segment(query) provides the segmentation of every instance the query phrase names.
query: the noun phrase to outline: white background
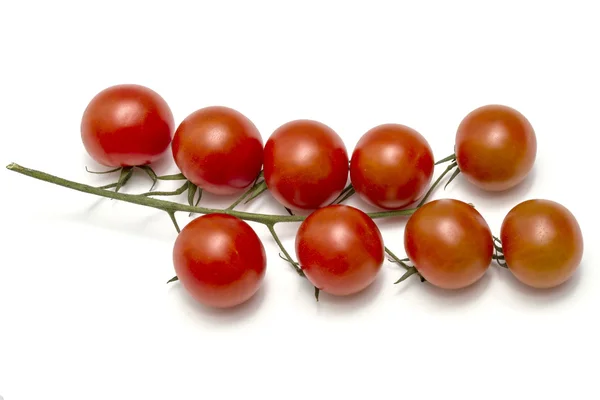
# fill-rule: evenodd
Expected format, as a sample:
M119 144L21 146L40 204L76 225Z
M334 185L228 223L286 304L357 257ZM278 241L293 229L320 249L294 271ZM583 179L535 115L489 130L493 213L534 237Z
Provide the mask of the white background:
M350 152L361 135L375 125L392 121L409 125L427 137L438 160L452 152L456 126L469 111L483 104L502 103L517 108L529 118L537 132L538 156L534 171L524 184L507 193L487 195L460 178L435 197L451 197L474 203L497 234L504 214L521 200L538 197L556 200L569 208L580 221L586 246L581 269L571 281L554 291L533 291L517 283L507 271L493 266L479 283L464 291L444 292L414 279L394 286L402 271L387 261L375 285L360 295L344 299L324 295L316 304L311 287L280 260L266 228L254 224L268 251L268 274L263 288L252 301L232 311L216 312L195 304L178 286L164 284L173 274L171 252L176 233L165 213L58 188L2 169L0 173L2 243L0 254L0 394L7 400L60 399L242 399L251 398L496 399L553 398L598 399L600 272L597 267L598 215L595 195L600 104L599 17L596 2L456 1L326 2L242 1L120 2L6 1L0 7L0 88L1 164L15 163L97 186L112 178L86 174L84 167L100 168L86 156L79 135L80 118L87 103L101 89L117 83L139 83L157 90L171 105L177 123L197 108L218 104L234 107L256 122L265 140L276 127L294 118L313 118L332 126L343 138ZM403 220L378 221L389 247L402 256ZM282 209L267 195L246 208L251 211L278 212ZM145 192L150 181L137 174L125 192ZM278 228L291 251L297 224ZM203 205L225 206L232 200L206 196ZM169 159L156 167L159 173L177 172ZM182 226L190 218L178 215ZM349 203L366 208L355 198Z

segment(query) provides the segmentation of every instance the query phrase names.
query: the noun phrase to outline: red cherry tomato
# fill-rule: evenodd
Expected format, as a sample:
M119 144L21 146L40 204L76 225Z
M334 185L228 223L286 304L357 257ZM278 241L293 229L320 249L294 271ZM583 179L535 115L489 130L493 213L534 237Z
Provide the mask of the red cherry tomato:
M299 228L296 239L296 253L301 267L309 281L320 290L335 295L348 295L359 292L367 287L375 280L384 260L384 245L380 231L375 223L362 211L347 205L332 205L317 210L310 214Z
M241 191L253 183L257 177L261 169L263 161L263 141L257 128L249 119L239 112L230 108L218 106L214 106L201 109L191 114L180 124L175 133L172 145L173 154L176 164L187 179L207 192L220 195L230 195Z
M174 121L172 113L169 107L162 97L150 89L139 85L126 84L109 87L96 95L88 105L84 112L81 123L81 136L85 149L95 161L106 166L119 167L136 166L149 164L159 159L165 152L171 142L174 126Z
M429 282L435 286L447 289L457 289L466 287L478 281L485 273L491 263L493 252L493 238L488 224L475 208L461 201L450 199L434 200L425 204L410 217L405 228L404 242L407 255L421 275Z
M308 120L297 120L285 124L277 129L265 144L264 177L268 188L276 200L290 209L301 209L310 210L319 208L329 204L339 195L346 185L348 178L348 155L345 146L340 136L327 126L319 122Z
M173 251L173 257L176 274L186 291L199 302L205 305L220 308L226 308L236 306L250 299L259 289L266 273L266 255L262 243L252 228L245 222L235 217L223 214L210 214L195 219L185 226L176 239Z
M550 288L555 287L569 280L580 264L583 254L583 239L580 227L573 214L561 204L547 200L537 199L524 201L513 208L506 216L502 224L500 237L506 264L515 277L526 285L536 288Z
M356 192L368 203L384 209L397 209L405 207L416 201L424 195L431 180L434 169L434 159L432 151L426 139L416 131L403 125L395 124L386 124L375 127L362 136L355 148L351 160L350 173L351 181Z
M512 188L524 180L534 165L537 149L537 142L535 133L529 121L520 113L512 108L500 105L487 105L474 110L465 117L458 128L455 146L456 158L460 171L471 182L482 189L490 191L500 191Z

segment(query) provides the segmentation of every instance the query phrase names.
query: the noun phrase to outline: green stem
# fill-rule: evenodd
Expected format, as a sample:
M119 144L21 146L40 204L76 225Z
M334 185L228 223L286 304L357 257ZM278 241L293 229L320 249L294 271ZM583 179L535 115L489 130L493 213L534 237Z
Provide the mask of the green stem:
M449 165L446 169L437 179L431 186L422 199L418 205L417 208L421 207L426 202L428 198L444 177L445 175L449 173L452 169L457 168L457 165L456 160Z
M161 176L157 176L157 179L160 180L186 180L185 176L181 173L177 173L179 174L165 175Z
M397 284L402 282L408 278L413 275L418 275L421 281L421 282L425 282L425 279L418 271L415 266L410 266L405 262L410 261L408 258L402 259L398 258L389 248L385 247L384 246L385 252L393 259L389 261L391 261L398 264L406 269L406 273L399 279L394 283Z
M177 232L178 233L182 232L181 231L176 219L174 210L170 212L167 212L171 219Z
M412 214L417 211L417 207L413 209L396 210L392 211L378 212L369 213L367 214L370 218L375 219L392 217L413 215Z
M234 216L243 220L261 223L266 225L282 222L302 222L306 217L300 216L271 215L251 213L229 210L214 209L202 207L191 206L179 203L157 199L150 197L116 192L79 183L61 178L39 171L23 167L17 164L12 163L6 167L12 171L43 181L81 192L140 205L169 212L192 212L198 214L207 214L220 213Z
M456 154L452 154L436 162L435 161L435 165L437 165L450 161L455 161L456 159Z
M294 261L283 245L278 236L274 228L274 224L266 224L269 230L275 241L284 255L284 259L291 265L300 276L305 277L304 273L300 267L299 267L298 263Z
M260 177L260 173L259 175L251 186L235 201L226 209L228 210L232 210L243 201L251 194L256 190L259 183L258 181Z
M158 199L144 195L136 195L112 191L72 181L43 172L27 168L11 162L7 169L35 179L50 183L81 192L91 194L102 197L113 199L157 209L167 212L189 212L197 214L210 214L219 213L234 216L243 220L260 223L267 225L273 225L278 223L293 222L301 222L305 220L306 216L294 215L275 215L252 213L239 211L208 208L188 205L175 202ZM370 213L366 214L373 219L410 215L414 213L417 209L399 210ZM160 195L161 192L152 192L151 195ZM181 187L187 187L187 184Z

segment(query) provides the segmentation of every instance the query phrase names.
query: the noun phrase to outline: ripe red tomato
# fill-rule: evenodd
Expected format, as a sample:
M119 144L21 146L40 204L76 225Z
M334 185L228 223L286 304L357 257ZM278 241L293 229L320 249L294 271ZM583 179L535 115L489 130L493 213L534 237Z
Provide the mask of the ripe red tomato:
M461 201L452 199L443 199L429 202L420 207L409 219L405 228L404 243L407 255L418 271L426 280L435 286L447 289L457 289L466 287L478 281L485 273L491 263L493 252L493 239L491 231L485 220L474 207Z
M173 138L172 149L175 162L183 174L188 180L209 193L221 195L230 195L241 191L253 183L257 177L261 169L263 161L263 143L261 135L255 125L245 116L239 112L230 108L219 106L214 106L198 110L188 116L178 127Z
M97 94L90 102L84 112L81 123L81 136L85 149L96 162L110 167L123 167L144 165L149 164L159 159L167 150L172 138L174 127L174 120L171 110L163 98L151 89L139 85L125 84L110 87Z
M384 209L398 209L406 207L423 196L431 180L434 169L434 159L432 151L426 139L416 131L403 125L395 124L383 124L372 129L362 136L355 148L351 158L350 175L352 184L357 193L368 203Z
M290 209L298 209L313 210L329 204L343 191L348 179L348 156L345 145L339 135L327 126L319 122L308 120L297 120L285 124L277 129L266 142L264 164L264 177L268 188L276 200Z
M224 214L209 214L197 218L186 225L176 239L173 251L173 258L176 275L188 293L199 302L205 305L220 308L234 307L250 299L259 289L266 273L266 254L262 243L252 228L245 222L235 217Z
M509 107L500 105L488 105L476 109L467 115L460 124L456 136L455 149L458 166L461 172L471 182L482 189L490 191L502 191L515 186L524 180L534 165L537 149L537 142L535 132L528 120L519 112Z
M298 231L295 244L297 257L301 267L309 281L320 290L335 295L348 295L359 292L367 287L375 280L384 260L384 246L382 236L376 224L362 211L348 205L333 205L318 209L309 215L301 225Z
M574 273L582 260L583 252L583 237L578 223L573 214L566 208L560 204L549 200L536 199L522 202L509 211L502 224L500 237L506 264L515 277L526 285L536 288L549 288L557 286L568 280Z

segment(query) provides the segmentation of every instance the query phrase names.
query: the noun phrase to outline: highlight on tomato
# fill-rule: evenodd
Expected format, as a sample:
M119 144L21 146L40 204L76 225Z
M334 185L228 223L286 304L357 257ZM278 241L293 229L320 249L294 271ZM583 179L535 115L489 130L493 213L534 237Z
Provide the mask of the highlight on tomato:
M306 277L318 290L334 295L343 296L358 293L373 283L382 266L384 259L384 245L381 233L374 221L361 210L347 205L331 205L319 209L311 213L302 223L297 233L295 245L296 252L300 266Z
M517 279L526 285L535 288L552 288L560 285L569 280L580 265L583 255L584 244L581 229L574 215L564 206L554 201L542 199L531 199L520 203L510 210L503 220L500 237L502 254L507 267Z
M350 171L351 182L355 190L363 200L372 205L385 209L401 209L420 199L425 193L432 179L434 168L434 159L432 150L426 139L414 129L398 124L383 124L370 130L362 136L355 147L351 158Z
M109 87L96 94L88 104L83 114L81 122L81 138L85 149L92 158L100 164L112 167L131 167L151 164L161 158L166 152L171 142L174 129L174 120L172 112L165 100L156 92L144 86L132 84L123 84Z
M264 176L266 185L275 199L289 209L312 210L328 205L335 200L345 187L348 180L349 160L345 145L340 136L332 129L321 122L310 120L296 120L287 123L276 129L265 144L264 167Z
M428 202L411 215L405 227L404 244L407 256L421 275L432 285L445 289L458 289L468 287L482 278L491 264L494 246L492 233L487 223L478 211L471 205L456 199L442 199Z
M227 107L219 106L212 106L197 110L186 117L178 127L173 138L172 147L173 156L178 167L184 176L195 185L207 192L219 195L229 195L238 193L249 187L257 178L261 170L263 162L263 140L256 126L244 115L238 111Z
M509 189L522 182L531 170L535 162L537 149L537 140L533 127L525 116L515 109L502 105L487 105L470 112L460 123L456 136L456 160L461 173L472 183L485 190L492 191L500 191Z
M456 133L454 154L440 160L436 164L450 162L446 169L431 187L430 192L449 171L454 171L447 183L446 186L460 174L464 175L469 182L481 189L487 191L502 191L510 189L523 182L533 168L537 152L537 140L535 132L529 120L521 113L515 109L504 105L491 104L480 107L470 112L460 123Z
M234 307L247 301L259 290L266 274L266 256L264 246L255 232L246 222L230 215L216 213L198 217L186 225L176 239L173 250L173 262L178 279L185 289L195 300L207 306L218 308Z

